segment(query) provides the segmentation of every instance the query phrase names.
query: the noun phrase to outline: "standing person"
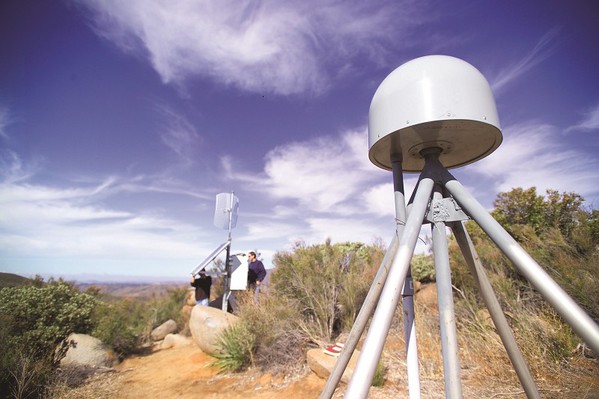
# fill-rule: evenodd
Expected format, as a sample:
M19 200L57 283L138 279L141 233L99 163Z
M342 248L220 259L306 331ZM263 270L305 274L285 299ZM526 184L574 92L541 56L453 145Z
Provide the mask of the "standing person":
M212 280L210 276L206 276L206 275L203 271L199 273L199 279L192 275L192 279L190 285L195 287L195 294L196 306L208 306L210 299L210 291Z
M262 262L256 258L256 253L252 251L248 255L248 259L249 263L248 268L248 284L250 289L254 289L258 292L259 287L266 276L266 271Z

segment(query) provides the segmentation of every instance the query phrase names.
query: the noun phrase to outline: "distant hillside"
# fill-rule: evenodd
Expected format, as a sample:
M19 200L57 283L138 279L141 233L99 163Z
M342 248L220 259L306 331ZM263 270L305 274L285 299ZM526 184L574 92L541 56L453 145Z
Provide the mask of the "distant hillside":
M165 283L126 283L75 283L77 288L83 291L91 287L95 287L110 296L117 297L149 298L162 296L167 294L169 290L177 289L190 286L185 283L163 282ZM11 273L0 272L0 288L11 287L17 287L29 283L31 279Z
M159 297L167 294L169 290L184 288L189 286L189 284L181 283L165 283L145 284L141 283L137 284L129 283L76 283L77 288L83 291L91 287L94 287L111 296L116 297L143 298Z
M9 287L13 287L23 285L30 281L30 279L14 274L10 273L6 273L0 272L0 288Z

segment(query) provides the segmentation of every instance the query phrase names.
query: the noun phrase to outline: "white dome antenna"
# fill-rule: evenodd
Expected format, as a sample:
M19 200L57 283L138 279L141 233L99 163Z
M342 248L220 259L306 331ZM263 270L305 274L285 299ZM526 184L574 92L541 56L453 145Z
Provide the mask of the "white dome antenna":
M503 141L494 99L489 84L481 73L469 63L454 57L439 55L432 55L415 59L400 66L385 78L374 94L369 110L369 157L372 163L381 168L391 170L392 158L401 155L404 172L420 172L424 166L424 159L419 152L424 149L438 146L442 151L438 160L448 169L471 163L492 153Z

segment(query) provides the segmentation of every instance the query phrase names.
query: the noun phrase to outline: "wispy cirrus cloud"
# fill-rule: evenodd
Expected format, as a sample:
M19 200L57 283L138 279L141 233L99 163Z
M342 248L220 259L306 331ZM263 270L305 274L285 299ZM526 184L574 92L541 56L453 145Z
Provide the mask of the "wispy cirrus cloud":
M64 257L81 260L82 264L93 259L124 259L138 257L168 259L192 258L203 247L196 241L202 232L196 227L156 212L137 207L127 209L108 205L106 200L123 192L148 193L154 192L152 185L139 180L127 181L121 178L111 177L93 184L77 182L66 183L60 186L34 182L35 174L24 175L20 159L15 154L4 163L14 165L6 170L0 181L0 258L25 256L44 259L48 262L57 257ZM161 191L179 195L189 195L189 193L168 189L162 186Z
M4 107L0 105L0 138L7 139L8 139L8 133L6 132L6 128L10 122L9 117L9 110Z
M541 38L533 48L521 58L500 72L490 83L493 91L498 92L508 85L551 56L555 50L555 41L559 34L559 29L552 29L544 35Z
M383 0L366 3L354 0L341 2L333 1L274 2L257 0L241 3L231 0L215 2L200 2L192 0L172 1L154 1L132 0L124 2L115 0L77 0L90 14L96 33L114 43L123 50L147 57L164 82L179 85L191 78L198 77L213 79L220 83L253 92L270 92L278 94L319 93L325 91L330 83L340 71L347 71L356 57L380 64L390 53L388 43L394 43L423 17L416 12L422 6L412 1L402 1L400 5Z
M581 131L586 132L595 131L599 130L599 105L596 105L584 113L582 120L578 123L572 126L568 127L564 132L568 133L576 131Z
M193 124L186 118L169 107L162 105L163 106L155 106L163 118L163 124L160 133L161 141L172 151L177 155L178 163L184 167L189 167L195 163L202 142L202 138Z

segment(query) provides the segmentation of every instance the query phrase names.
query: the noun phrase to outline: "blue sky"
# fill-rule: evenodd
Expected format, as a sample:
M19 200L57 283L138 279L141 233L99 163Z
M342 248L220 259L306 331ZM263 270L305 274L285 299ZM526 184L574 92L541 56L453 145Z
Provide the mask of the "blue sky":
M203 1L87 0L65 1L3 0L0 4L0 272L84 279L120 276L187 278L189 271L225 239L227 232L212 225L215 195L233 190L240 201L239 223L233 233L233 251L259 250L269 268L274 252L290 249L299 239L309 244L331 241L389 242L394 230L391 175L368 162L368 108L376 88L393 69L414 58L437 53L463 58L481 71L493 88L504 138L501 146L488 158L451 171L489 210L497 193L519 187L578 192L595 208L599 203L599 52L597 48L599 5L596 1L368 1ZM405 175L409 195L418 175Z

